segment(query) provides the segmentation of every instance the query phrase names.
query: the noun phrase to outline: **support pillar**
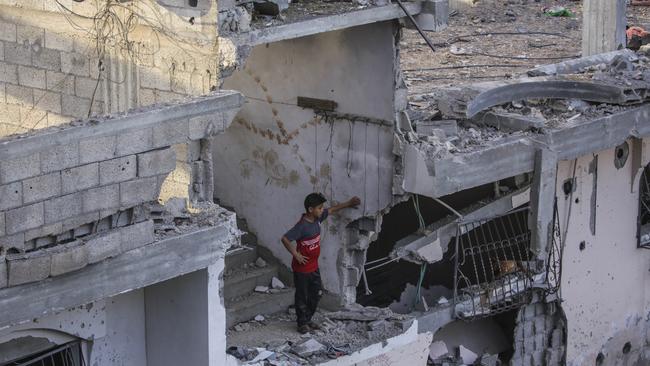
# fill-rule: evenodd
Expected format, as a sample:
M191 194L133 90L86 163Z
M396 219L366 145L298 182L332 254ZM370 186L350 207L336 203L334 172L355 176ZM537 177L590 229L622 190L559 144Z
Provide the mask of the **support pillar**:
M553 234L553 219L556 191L555 193L557 172L557 154L553 151L546 149L538 149L535 155L534 174L531 189L529 226L532 232L531 243L531 249L536 256L538 260L546 260Z
M582 55L583 57L601 53L613 51L626 47L626 0L583 0L583 22Z

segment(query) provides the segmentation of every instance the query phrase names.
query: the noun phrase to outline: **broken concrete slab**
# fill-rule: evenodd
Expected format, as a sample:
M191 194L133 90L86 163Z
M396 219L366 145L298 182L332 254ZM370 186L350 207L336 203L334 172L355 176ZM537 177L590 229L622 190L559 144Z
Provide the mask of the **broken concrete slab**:
M289 7L289 0L269 0L265 1L253 1L254 10L263 15L276 16Z
M494 127L500 130L509 131L528 131L534 129L540 129L544 127L546 122L545 118L534 116L526 116L514 113L490 111L482 112L473 117L473 121L479 124Z
M274 289L282 289L286 287L283 282L276 277L273 277L271 281L271 287Z
M326 350L326 346L325 346L312 338L307 339L307 340L292 347L291 351L297 355L304 358L308 357L320 352L324 352Z
M614 51L570 60L554 64L540 66L528 71L527 74L532 77L539 76L547 76L565 74L572 74L577 73L588 67L603 64L609 64L618 56L624 56L632 60L638 59L638 57L633 50L626 49Z
M429 358L433 361L434 361L441 358L446 356L449 352L449 351L445 343L441 341L434 341L429 348Z
M465 347L461 344L459 347L459 356L461 360L462 360L464 364L469 365L474 364L478 358L478 355L469 349Z

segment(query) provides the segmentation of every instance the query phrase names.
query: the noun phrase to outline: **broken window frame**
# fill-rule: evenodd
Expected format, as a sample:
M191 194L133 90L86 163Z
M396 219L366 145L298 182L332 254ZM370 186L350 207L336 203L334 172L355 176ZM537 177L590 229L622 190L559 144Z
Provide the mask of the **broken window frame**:
M80 341L74 341L56 347L47 351L28 356L19 360L14 361L7 364L4 366L84 366L86 365L82 350Z
M650 249L650 164L644 168L640 179L639 180L639 209L637 223L637 248Z

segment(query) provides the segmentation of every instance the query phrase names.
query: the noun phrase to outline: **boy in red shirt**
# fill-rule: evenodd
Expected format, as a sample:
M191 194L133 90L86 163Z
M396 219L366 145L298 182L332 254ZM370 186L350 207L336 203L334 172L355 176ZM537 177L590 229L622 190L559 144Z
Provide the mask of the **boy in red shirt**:
M313 322L312 318L317 308L321 292L321 280L318 265L318 259L320 252L320 223L326 219L330 213L334 213L344 208L357 207L360 203L360 199L356 197L338 205L333 206L328 209L324 208L324 204L327 200L321 193L311 193L305 198L304 205L306 212L296 224L283 236L281 240L285 247L293 255L292 268L294 276L295 296L295 306L297 318L298 331L303 334L321 327ZM290 242L297 241L295 248Z

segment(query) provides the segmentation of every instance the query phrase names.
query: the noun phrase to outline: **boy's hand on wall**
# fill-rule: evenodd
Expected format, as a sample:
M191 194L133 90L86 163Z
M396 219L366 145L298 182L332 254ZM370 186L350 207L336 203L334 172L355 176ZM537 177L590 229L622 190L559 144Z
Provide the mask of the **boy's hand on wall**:
M353 196L348 202L349 207L357 207L361 202L360 198L356 196Z

